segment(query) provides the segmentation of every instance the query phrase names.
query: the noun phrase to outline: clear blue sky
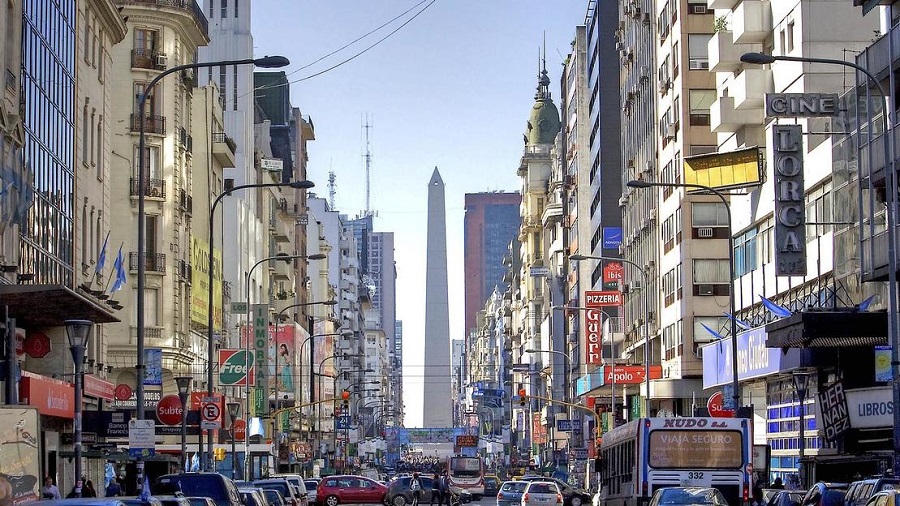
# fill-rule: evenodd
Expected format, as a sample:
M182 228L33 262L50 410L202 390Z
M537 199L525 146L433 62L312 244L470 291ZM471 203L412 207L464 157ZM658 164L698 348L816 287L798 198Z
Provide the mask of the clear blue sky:
M523 149L523 134L534 98L541 45L546 33L547 61L554 101L559 105L559 82L564 56L569 53L577 25L583 24L588 0L436 0L420 15L368 52L324 74L291 85L291 103L313 119L317 140L310 144L309 178L317 183L316 194L328 198L328 170L336 172L336 209L353 217L365 208L364 120L367 115L370 123L371 179L371 208L377 212L376 231L395 232L397 272L397 315L404 325L405 424L409 427L421 426L423 353L425 248L427 184L436 165L446 184L450 318L451 339L463 339L463 236L464 194L492 190L519 191L516 172ZM418 4L419 0L251 0L255 56L281 54L291 58L288 74L343 46ZM301 79L337 64L372 45L430 3L425 2L404 17L342 51L290 76L291 80Z

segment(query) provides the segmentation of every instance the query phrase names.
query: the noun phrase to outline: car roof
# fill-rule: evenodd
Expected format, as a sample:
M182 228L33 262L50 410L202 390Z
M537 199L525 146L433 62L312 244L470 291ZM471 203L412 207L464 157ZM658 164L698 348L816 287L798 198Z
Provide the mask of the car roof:
M43 500L39 501L40 506L74 505L85 506L124 506L123 502L117 498L69 498L67 499Z

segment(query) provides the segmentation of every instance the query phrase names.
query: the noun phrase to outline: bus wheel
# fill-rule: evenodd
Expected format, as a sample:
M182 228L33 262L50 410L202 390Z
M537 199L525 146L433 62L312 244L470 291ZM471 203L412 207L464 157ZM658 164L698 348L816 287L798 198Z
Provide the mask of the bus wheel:
M407 504L407 500L403 494L398 494L391 500L391 504L394 506L404 506Z

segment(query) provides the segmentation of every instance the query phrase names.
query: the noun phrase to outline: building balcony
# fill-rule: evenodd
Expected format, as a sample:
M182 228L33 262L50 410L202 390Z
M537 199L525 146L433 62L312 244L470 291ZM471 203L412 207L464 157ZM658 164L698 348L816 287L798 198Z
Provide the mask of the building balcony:
M144 130L145 134L166 135L166 117L158 115L146 114L144 116ZM132 113L130 117L130 131L133 133L140 133L140 115L136 113Z
M145 255L145 270L149 273L156 273L165 274L166 270L166 255L164 254L146 252ZM139 256L138 252L129 252L129 270L135 273L138 269L138 264Z
M199 4L194 0L115 0L115 4L121 6L137 7L148 6L157 7L153 10L163 10L170 11L174 14L187 15L202 33L204 38L209 39L208 30L208 21Z
M773 23L771 6L769 0L743 0L733 12L732 21L735 44L763 43L773 30Z
M735 108L735 97L719 97L710 108L710 130L716 133L735 132L746 125L762 125L764 120L764 111L761 109L739 110Z
M227 167L231 168L235 167L235 158L236 144L234 140L229 137L223 132L212 133L212 150L213 156L222 167Z
M144 197L155 198L164 200L166 197L166 184L165 180L159 179L148 179L144 185ZM140 195L139 182L137 178L130 178L130 197L137 197Z
M736 109L741 110L761 109L764 105L764 94L774 92L774 83L771 68L747 67L739 74L734 78L733 85L729 87L731 94L734 98L734 105Z
M710 71L717 72L731 72L740 68L742 64L739 59L746 46L734 44L733 32L729 30L721 30L713 34L708 44L708 59Z
M188 214L192 214L192 197L187 191L183 189L179 189L179 208L184 212Z
M136 48L131 51L131 67L134 69L144 69L162 71L166 70L168 63L167 55L151 49L143 48Z
M715 9L730 10L737 4L739 0L707 0L707 9Z
M273 261L269 263L268 261L270 270L275 279L282 280L282 281L289 280L294 276L294 268L293 261L286 262L282 261Z
M277 243L287 243L291 242L292 230L288 222L277 218L272 218L270 221L270 232Z

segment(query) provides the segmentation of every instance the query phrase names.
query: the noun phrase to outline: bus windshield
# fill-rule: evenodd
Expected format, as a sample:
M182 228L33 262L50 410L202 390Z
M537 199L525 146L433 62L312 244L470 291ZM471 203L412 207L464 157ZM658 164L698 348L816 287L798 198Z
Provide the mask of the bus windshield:
M480 477L482 473L481 461L480 458L474 457L451 457L449 464L449 472L450 476L459 477Z
M684 430L652 430L649 436L649 465L654 468L677 469L742 469L743 449L742 435L740 431Z

